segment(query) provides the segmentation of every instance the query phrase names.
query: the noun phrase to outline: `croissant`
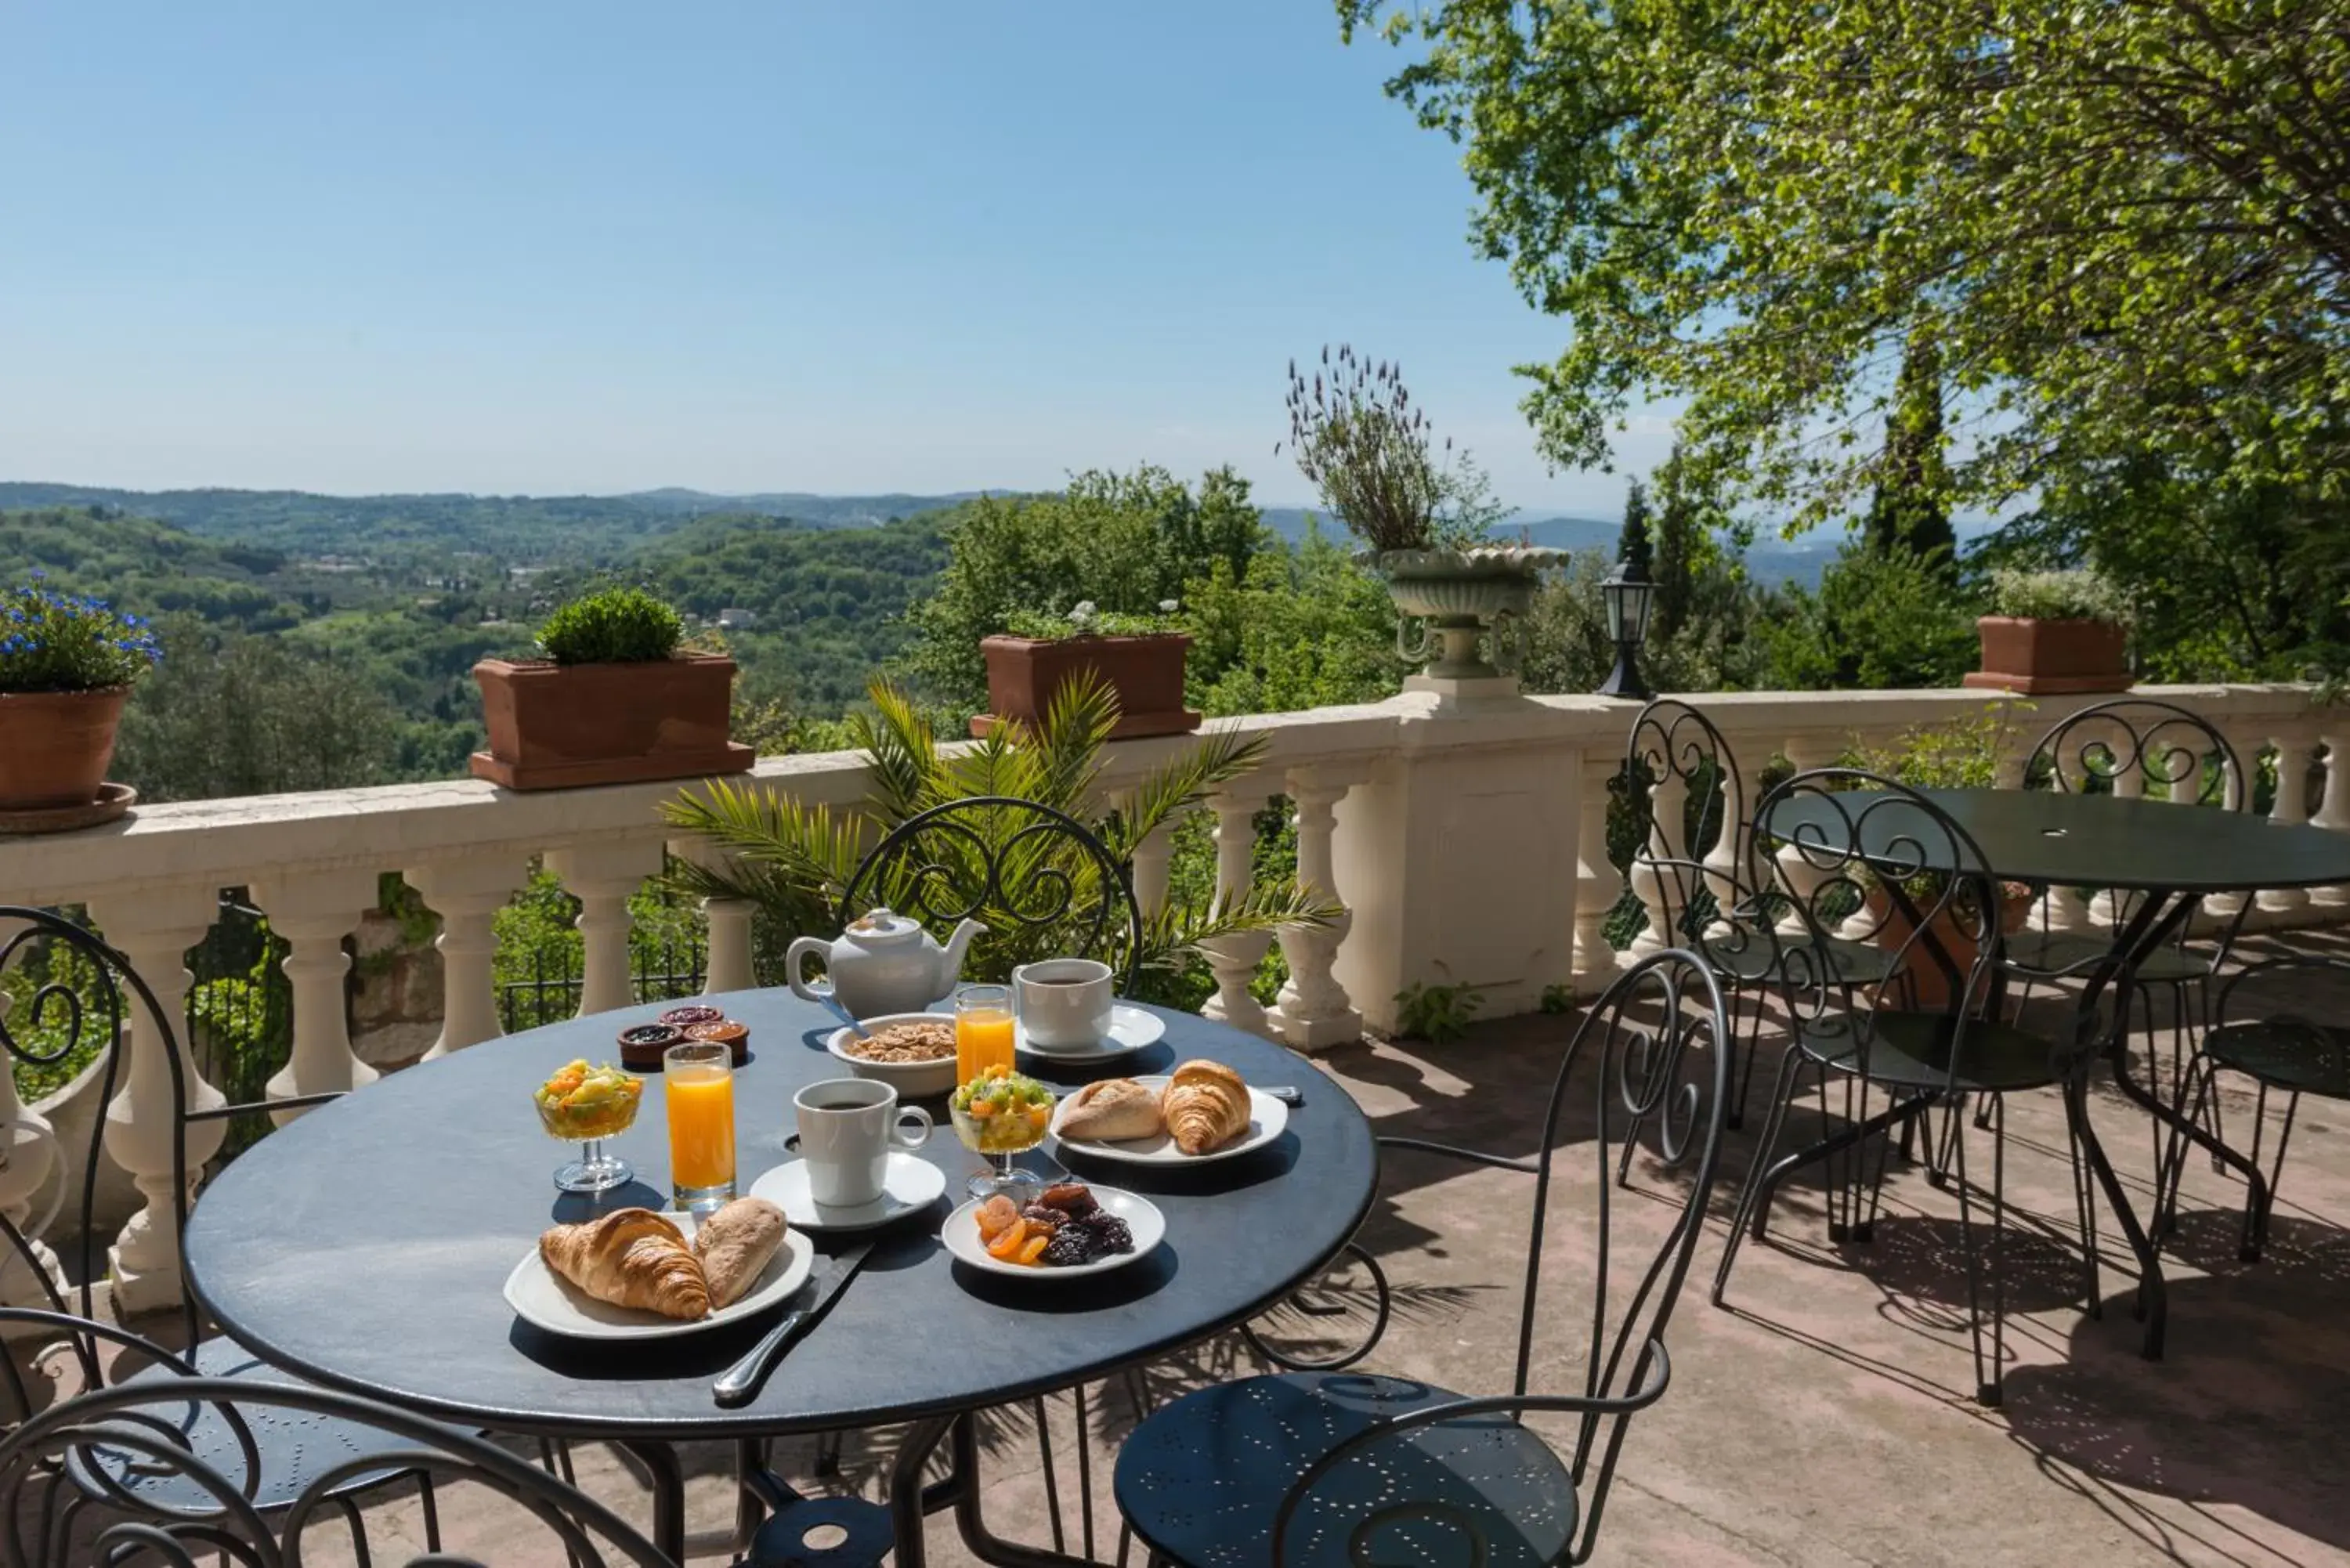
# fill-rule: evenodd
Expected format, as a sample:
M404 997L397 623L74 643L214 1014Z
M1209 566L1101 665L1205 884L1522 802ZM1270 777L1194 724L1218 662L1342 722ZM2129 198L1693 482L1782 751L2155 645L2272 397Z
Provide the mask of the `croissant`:
M1192 1060L1177 1066L1161 1095L1161 1113L1167 1130L1182 1154L1194 1156L1207 1153L1247 1130L1251 1121L1251 1097L1244 1081L1228 1066L1204 1060Z
M788 1227L784 1212L770 1201L748 1196L732 1200L700 1223L691 1248L701 1263L715 1306L724 1307L738 1300L761 1275L785 1239Z
M675 1227L659 1214L640 1208L627 1208L586 1223L556 1225L541 1234L540 1254L550 1268L593 1298L624 1307L647 1310L675 1319L697 1320L712 1311L711 1293L702 1266Z

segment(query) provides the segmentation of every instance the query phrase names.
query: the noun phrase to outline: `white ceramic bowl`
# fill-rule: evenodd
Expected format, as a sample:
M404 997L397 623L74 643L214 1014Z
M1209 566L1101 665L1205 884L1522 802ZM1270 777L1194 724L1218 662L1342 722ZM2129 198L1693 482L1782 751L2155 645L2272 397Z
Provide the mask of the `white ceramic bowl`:
M955 1089L957 1063L952 1054L936 1061L907 1064L873 1061L855 1055L845 1049L854 1036L845 1026L827 1037L827 1051L848 1065L853 1075L889 1084L897 1089L901 1100L947 1096ZM955 1023L952 1012L921 1012L881 1015L860 1022L868 1034L890 1023L914 1022L943 1023L951 1032Z

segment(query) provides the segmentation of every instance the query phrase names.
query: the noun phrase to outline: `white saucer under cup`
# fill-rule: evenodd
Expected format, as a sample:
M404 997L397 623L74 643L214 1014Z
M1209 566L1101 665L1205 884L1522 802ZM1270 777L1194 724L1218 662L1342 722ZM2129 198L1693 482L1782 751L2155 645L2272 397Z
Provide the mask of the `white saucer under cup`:
M912 1155L893 1151L889 1157L881 1198L863 1206L847 1207L816 1204L812 1194L806 1161L795 1159L761 1174L749 1189L749 1194L776 1204L793 1227L812 1231L847 1231L877 1229L929 1209L947 1189L948 1177L938 1166Z

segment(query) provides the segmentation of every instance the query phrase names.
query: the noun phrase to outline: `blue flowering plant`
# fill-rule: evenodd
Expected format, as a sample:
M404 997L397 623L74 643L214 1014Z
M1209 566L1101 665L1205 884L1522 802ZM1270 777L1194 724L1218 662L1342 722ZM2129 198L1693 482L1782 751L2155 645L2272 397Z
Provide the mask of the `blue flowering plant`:
M34 581L0 591L0 693L70 692L109 690L130 686L159 661L162 654L157 634L142 618L116 611L101 600L48 587L36 572Z

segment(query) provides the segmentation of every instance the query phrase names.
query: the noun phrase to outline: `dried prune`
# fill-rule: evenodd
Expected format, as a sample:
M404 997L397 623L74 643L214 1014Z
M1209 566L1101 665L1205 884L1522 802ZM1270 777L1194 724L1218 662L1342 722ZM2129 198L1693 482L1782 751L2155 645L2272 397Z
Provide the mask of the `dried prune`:
M1075 1227L1083 1229L1092 1238L1097 1255L1131 1251L1134 1244L1130 1230L1126 1220L1097 1210L1075 1222Z
M1096 1241L1083 1227L1065 1224L1054 1232L1042 1255L1041 1262L1046 1265L1065 1267L1081 1265L1093 1260Z
M1035 1200L1041 1205L1059 1210L1071 1217L1081 1217L1097 1211L1098 1206L1089 1189L1080 1182L1063 1182L1046 1188Z

